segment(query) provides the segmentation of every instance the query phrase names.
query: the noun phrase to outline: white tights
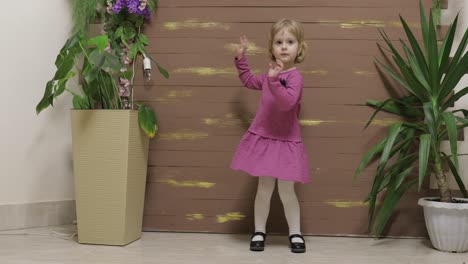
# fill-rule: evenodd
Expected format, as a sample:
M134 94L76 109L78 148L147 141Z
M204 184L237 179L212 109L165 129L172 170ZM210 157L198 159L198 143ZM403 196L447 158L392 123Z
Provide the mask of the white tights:
M276 179L271 177L258 177L259 181L254 207L255 229L256 232L261 232L266 233L266 224L269 213L271 197L275 187ZM299 204L294 187L294 182L278 180L278 192L283 205L286 218L289 228L289 234L301 234L300 229L300 211ZM263 236L255 236L252 240L254 241L263 240ZM298 242L303 242L300 238Z

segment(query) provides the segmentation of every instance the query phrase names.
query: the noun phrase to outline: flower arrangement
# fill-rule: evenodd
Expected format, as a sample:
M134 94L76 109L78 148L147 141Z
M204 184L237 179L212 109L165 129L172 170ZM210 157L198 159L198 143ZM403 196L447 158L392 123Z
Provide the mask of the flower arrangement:
M151 65L150 59L156 64L159 71L165 78L169 78L169 73L144 49L148 44L148 38L141 32L144 24L150 20L151 13L157 8L154 0L76 0L73 8L74 26L72 34L60 51L55 63L57 70L53 78L47 83L44 95L35 110L38 114L49 106L53 106L54 99L65 91L70 92L73 96L73 109L135 109L133 93L136 60L139 56L144 58L145 65ZM138 104L138 114L140 126L149 137L154 137L157 131L156 119L153 110L142 104ZM87 31L89 24L98 18L102 26L101 35L88 38ZM78 72L82 93L78 93L66 87L67 81L76 76ZM149 77L149 72L145 75Z

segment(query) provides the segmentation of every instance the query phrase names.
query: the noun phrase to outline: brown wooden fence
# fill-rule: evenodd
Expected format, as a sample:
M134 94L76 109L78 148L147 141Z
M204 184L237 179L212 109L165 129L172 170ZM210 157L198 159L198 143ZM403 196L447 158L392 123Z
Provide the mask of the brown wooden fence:
M418 0L198 0L161 0L158 11L146 33L150 39L149 51L172 75L167 81L154 71L154 78L150 83L137 78L136 99L150 104L156 111L160 132L151 144L144 223L144 230L192 231L201 232L243 233L253 231L253 203L257 179L230 170L229 165L236 146L255 114L259 93L242 87L233 64L234 48L241 34L246 34L252 44L248 52L248 62L255 73L265 72L267 64L267 34L272 23L281 18L293 18L303 22L309 51L306 61L299 66L306 82L302 102L301 127L309 158L311 183L297 186L302 212L302 229L305 234L367 235L367 205L362 201L370 189L376 164L372 164L353 185L351 177L363 154L378 141L396 119L391 114L380 114L368 129L362 129L373 110L365 105L366 99L385 99L402 91L388 77L377 70L373 57L384 59L376 44L382 40L376 28L383 27L393 41L405 37L397 15L402 15L415 30L419 32ZM404 197L388 231L388 235L421 236L425 234L422 211L416 204L417 198L428 194L412 191ZM269 232L287 232L287 226L279 199L275 192L269 219ZM425 6L430 7L431 0L424 0ZM395 92L390 92L386 87L395 87Z

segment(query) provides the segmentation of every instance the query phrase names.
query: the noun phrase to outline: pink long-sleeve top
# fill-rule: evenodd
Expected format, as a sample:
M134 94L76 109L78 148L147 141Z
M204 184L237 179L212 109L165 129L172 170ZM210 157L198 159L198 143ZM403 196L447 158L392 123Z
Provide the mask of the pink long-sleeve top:
M248 130L253 133L267 138L298 142L302 142L298 118L300 110L300 101L302 96L303 84L303 79L298 69L294 68L280 72L278 77L269 77L267 74L253 75L248 66L245 56L239 59L235 58L235 64L239 73L239 77L244 86L250 89L261 90L262 94L256 115Z

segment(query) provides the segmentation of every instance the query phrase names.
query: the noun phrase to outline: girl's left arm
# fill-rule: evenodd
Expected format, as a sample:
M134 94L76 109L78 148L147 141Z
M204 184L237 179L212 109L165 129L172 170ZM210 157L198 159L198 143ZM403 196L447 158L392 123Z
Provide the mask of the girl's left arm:
M298 104L302 93L303 85L303 79L300 73L296 72L286 80L286 84L284 87L280 82L279 76L272 77L268 77L268 87L270 88L271 92L277 101L281 110L286 111L290 110L297 104Z

